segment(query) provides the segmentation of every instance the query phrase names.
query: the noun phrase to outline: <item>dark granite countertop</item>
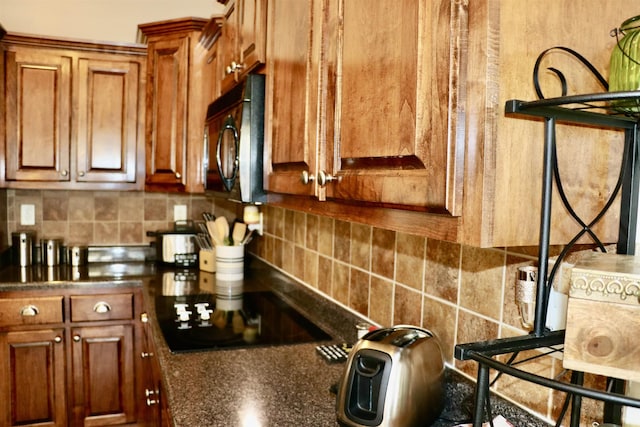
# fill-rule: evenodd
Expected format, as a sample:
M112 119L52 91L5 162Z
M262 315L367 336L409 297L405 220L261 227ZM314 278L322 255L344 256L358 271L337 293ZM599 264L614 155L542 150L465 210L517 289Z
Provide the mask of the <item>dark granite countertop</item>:
M41 271L27 279L19 267L9 267L0 271L0 291L27 289L55 286L120 286L143 285L154 341L174 427L220 426L229 427L249 425L272 426L336 426L334 387L342 375L345 364L329 364L317 355L314 343L244 349L171 353L164 339L156 318L154 298L168 291L163 286L163 274L172 270L149 263L115 263L115 270L106 264L88 266L81 276L59 276L52 282ZM332 336L332 343L356 342L355 324L363 319L257 259L249 258L244 281L246 286L268 286ZM445 373L446 407L434 427L450 427L469 421L473 406L474 385L471 381L448 367ZM549 425L498 397L492 397L494 415L502 415L518 427L544 427ZM203 277L210 287L215 275L198 272L200 287ZM179 292L197 292L198 288ZM129 275L122 269L129 265Z

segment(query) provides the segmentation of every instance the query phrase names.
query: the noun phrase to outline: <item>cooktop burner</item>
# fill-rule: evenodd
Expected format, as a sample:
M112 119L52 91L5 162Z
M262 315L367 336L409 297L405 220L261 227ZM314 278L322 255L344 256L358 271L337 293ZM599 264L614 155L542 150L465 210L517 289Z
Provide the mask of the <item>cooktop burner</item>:
M330 336L272 291L262 290L235 294L219 294L203 293L178 296L156 296L156 311L161 329L171 352L181 352L290 344L330 340Z

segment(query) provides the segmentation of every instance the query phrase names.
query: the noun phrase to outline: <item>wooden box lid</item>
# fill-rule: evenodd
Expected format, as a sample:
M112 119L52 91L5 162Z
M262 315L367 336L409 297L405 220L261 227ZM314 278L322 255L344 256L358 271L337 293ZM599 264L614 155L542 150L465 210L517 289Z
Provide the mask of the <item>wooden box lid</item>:
M585 255L573 268L571 274L571 284L569 294L570 298L577 298L633 305L639 305L640 287L640 258L632 255L625 255L595 252Z

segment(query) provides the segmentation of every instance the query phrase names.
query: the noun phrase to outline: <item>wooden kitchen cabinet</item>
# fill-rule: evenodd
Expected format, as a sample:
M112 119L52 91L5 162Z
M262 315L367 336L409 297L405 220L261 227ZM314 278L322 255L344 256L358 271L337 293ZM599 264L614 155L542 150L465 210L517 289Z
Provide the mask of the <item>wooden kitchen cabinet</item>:
M313 0L304 1L294 0L284 0L275 2L268 2L268 33L265 106L265 151L269 154L268 178L265 182L265 188L274 193L314 196L317 187L313 185L304 185L300 178L303 173L313 174L317 169L318 157L326 153L323 145L318 140L319 113L317 107L319 96L319 53L323 23L321 10L322 2Z
M209 97L200 86L204 76L204 58L207 53L206 49L199 41L203 29L209 20L198 18L186 18L139 25L140 39L148 44L146 126L146 169L145 190L154 191L204 192L202 164L204 137L204 124Z
M67 425L67 409L65 373L66 365L65 330L60 328L20 331L0 332L0 392L3 397L0 401L0 424L4 426L25 426L46 425L63 427Z
M211 103L223 94L221 85L223 76L221 55L222 47L221 39L224 20L223 16L215 16L209 21L203 29L199 42L207 51L203 58L203 78L201 84L206 98L206 102Z
M3 292L0 301L3 311L0 317L0 390L4 396L12 396L0 402L1 424L8 426L53 425L57 426L76 425L144 425L147 408L143 399L144 394L141 370L143 361L137 356L143 348L141 321L141 290L136 288L127 289L119 288L103 289L90 287L81 292L71 289L50 289L34 291L17 291Z
M233 87L244 75L265 62L267 7L267 0L232 0L226 2L225 18L222 30L221 52L222 76L221 86L223 93Z
M267 53L267 128L265 140L268 157L266 185L273 205L447 241L485 247L537 245L539 237L543 126L539 121L515 120L504 115L504 103L510 99L537 99L531 76L539 53L558 44L578 50L606 75L610 53L616 41L608 33L628 17L628 7L613 7L601 0L584 8L568 0L517 3L507 0L485 0L467 3L450 0L410 1L319 0L310 13L297 3L291 7L298 19L286 20L284 11L269 3ZM603 207L615 181L622 150L622 134L562 127L558 134L558 159L562 174L569 177L566 189L588 221ZM545 96L559 96L557 77L544 71L546 66L560 66L568 80L571 94L603 91L579 62L558 54L560 62L543 64ZM565 244L580 230L554 194L551 244ZM607 243L617 241L618 223L615 207L595 228ZM583 34L596 32L598 41L586 40Z
M140 45L112 45L9 34L1 43L4 66L4 84L6 96L4 100L5 123L3 139L5 156L4 185L10 188L93 189L114 189L129 190L142 188L143 164L143 107L145 51Z

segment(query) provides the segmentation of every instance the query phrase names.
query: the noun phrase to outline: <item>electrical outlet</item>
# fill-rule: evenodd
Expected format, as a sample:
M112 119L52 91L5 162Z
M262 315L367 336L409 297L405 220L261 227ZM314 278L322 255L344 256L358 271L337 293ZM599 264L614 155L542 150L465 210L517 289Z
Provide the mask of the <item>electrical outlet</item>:
M183 221L187 220L187 206L185 205L175 205L174 208L174 221Z
M35 225L35 206L32 204L21 204L20 207L20 225L24 225L26 226L31 225Z

